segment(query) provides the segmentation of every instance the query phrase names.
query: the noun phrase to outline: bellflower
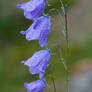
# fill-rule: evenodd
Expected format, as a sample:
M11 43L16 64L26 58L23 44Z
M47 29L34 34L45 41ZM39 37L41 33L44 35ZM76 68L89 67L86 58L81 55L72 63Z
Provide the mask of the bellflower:
M25 61L22 61L22 65L23 64L29 67L29 70L32 75L40 73L39 74L39 78L42 79L44 74L45 74L46 67L49 65L50 57L50 52L47 50L41 50L39 51L35 53L34 53L32 57Z
M39 80L35 81L31 83L24 83L24 87L27 89L27 92L43 92L43 91L45 87L45 81L43 80Z
M23 10L24 10L24 14L25 18L32 20L34 20L40 16L44 10L45 8L45 0L31 0L33 1L29 1L29 2L17 5L17 7Z
M50 32L50 17L49 17L45 15L46 16L43 16L34 21L34 23L30 26L28 30L19 32L22 34L25 34L26 35L26 39L29 40L39 40L39 43L41 47L46 46L47 46L47 42L48 36Z

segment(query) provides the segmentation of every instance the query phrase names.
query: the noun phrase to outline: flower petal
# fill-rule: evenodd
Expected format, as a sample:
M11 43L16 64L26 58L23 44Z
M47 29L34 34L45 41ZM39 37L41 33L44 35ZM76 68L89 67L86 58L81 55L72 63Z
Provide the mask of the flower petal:
M25 18L29 19L30 20L35 20L36 19L41 15L45 8L45 0L32 0L34 1L30 1L26 3L20 4L15 7L17 7L23 10L24 10L24 14Z
M43 91L45 87L45 81L43 80L39 80L35 81L31 83L24 83L24 87L27 89L27 92L43 92Z
M47 41L50 31L50 18L47 16L43 16L34 21L34 23L28 28L29 29L24 32L24 31L19 32L22 34L26 34L26 39L30 41L31 40L39 40L39 43L41 47L46 46L47 46Z
M50 52L47 50L41 50L39 51L35 53L34 53L32 57L25 61L22 61L21 63L29 67L29 71L32 75L40 73L39 74L39 78L42 79L42 78L45 73L45 71L48 65L49 65L50 57Z

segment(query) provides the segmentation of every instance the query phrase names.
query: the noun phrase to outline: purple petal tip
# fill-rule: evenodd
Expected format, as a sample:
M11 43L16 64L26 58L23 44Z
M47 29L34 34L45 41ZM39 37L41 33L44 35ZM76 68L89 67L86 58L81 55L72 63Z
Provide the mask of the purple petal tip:
M20 5L16 5L17 8L20 8L22 6Z
M20 31L20 35L21 34L23 35L27 33L24 31Z
M26 62L22 61L21 64L24 64Z

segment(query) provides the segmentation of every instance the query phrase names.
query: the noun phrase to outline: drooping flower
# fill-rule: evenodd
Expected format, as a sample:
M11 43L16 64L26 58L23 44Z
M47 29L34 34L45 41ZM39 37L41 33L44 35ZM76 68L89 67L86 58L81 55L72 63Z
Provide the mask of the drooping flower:
M49 50L45 49L47 50L41 50L35 53L34 53L32 57L25 61L22 61L21 63L29 67L29 70L32 75L40 73L39 74L39 78L42 79L44 74L45 74L46 67L49 65L50 58L50 54Z
M23 10L24 10L24 14L25 18L32 20L34 20L40 16L44 10L45 8L45 0L31 0L33 1L29 1L29 2L17 5L17 7Z
M27 89L27 92L43 92L43 91L45 87L45 81L43 80L39 80L35 81L31 83L24 83L24 87Z
M29 40L39 40L39 43L41 47L46 46L47 46L47 42L48 36L50 32L50 25L51 27L50 22L50 17L49 17L45 15L46 16L43 16L39 18L35 21L34 22L29 28L27 31L23 31L19 32L22 34L26 34L26 39Z

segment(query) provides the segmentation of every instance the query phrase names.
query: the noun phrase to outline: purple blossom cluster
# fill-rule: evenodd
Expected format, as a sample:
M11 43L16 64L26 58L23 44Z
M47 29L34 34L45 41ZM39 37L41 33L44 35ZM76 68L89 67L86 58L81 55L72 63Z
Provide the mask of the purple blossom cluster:
M24 14L25 18L33 21L33 24L25 31L21 31L19 32L23 35L26 35L26 40L30 41L33 40L37 40L39 41L39 45L42 47L47 46L47 42L48 36L50 32L50 17L46 15L40 17L40 16L43 12L45 8L46 4L46 1L44 0L31 0L33 1L29 1L29 2L17 5L17 7L23 10L24 10ZM43 92L43 91L45 87L45 80L43 78L46 69L49 64L50 58L51 58L50 55L50 51L47 49L43 50L41 50L37 52L36 52L31 56L33 57L31 57L25 61L20 62L23 64L24 64L24 65L29 67L29 70L30 74L35 75L35 74L39 74L39 80L35 81L31 83L24 83L24 86L27 90L27 92Z

